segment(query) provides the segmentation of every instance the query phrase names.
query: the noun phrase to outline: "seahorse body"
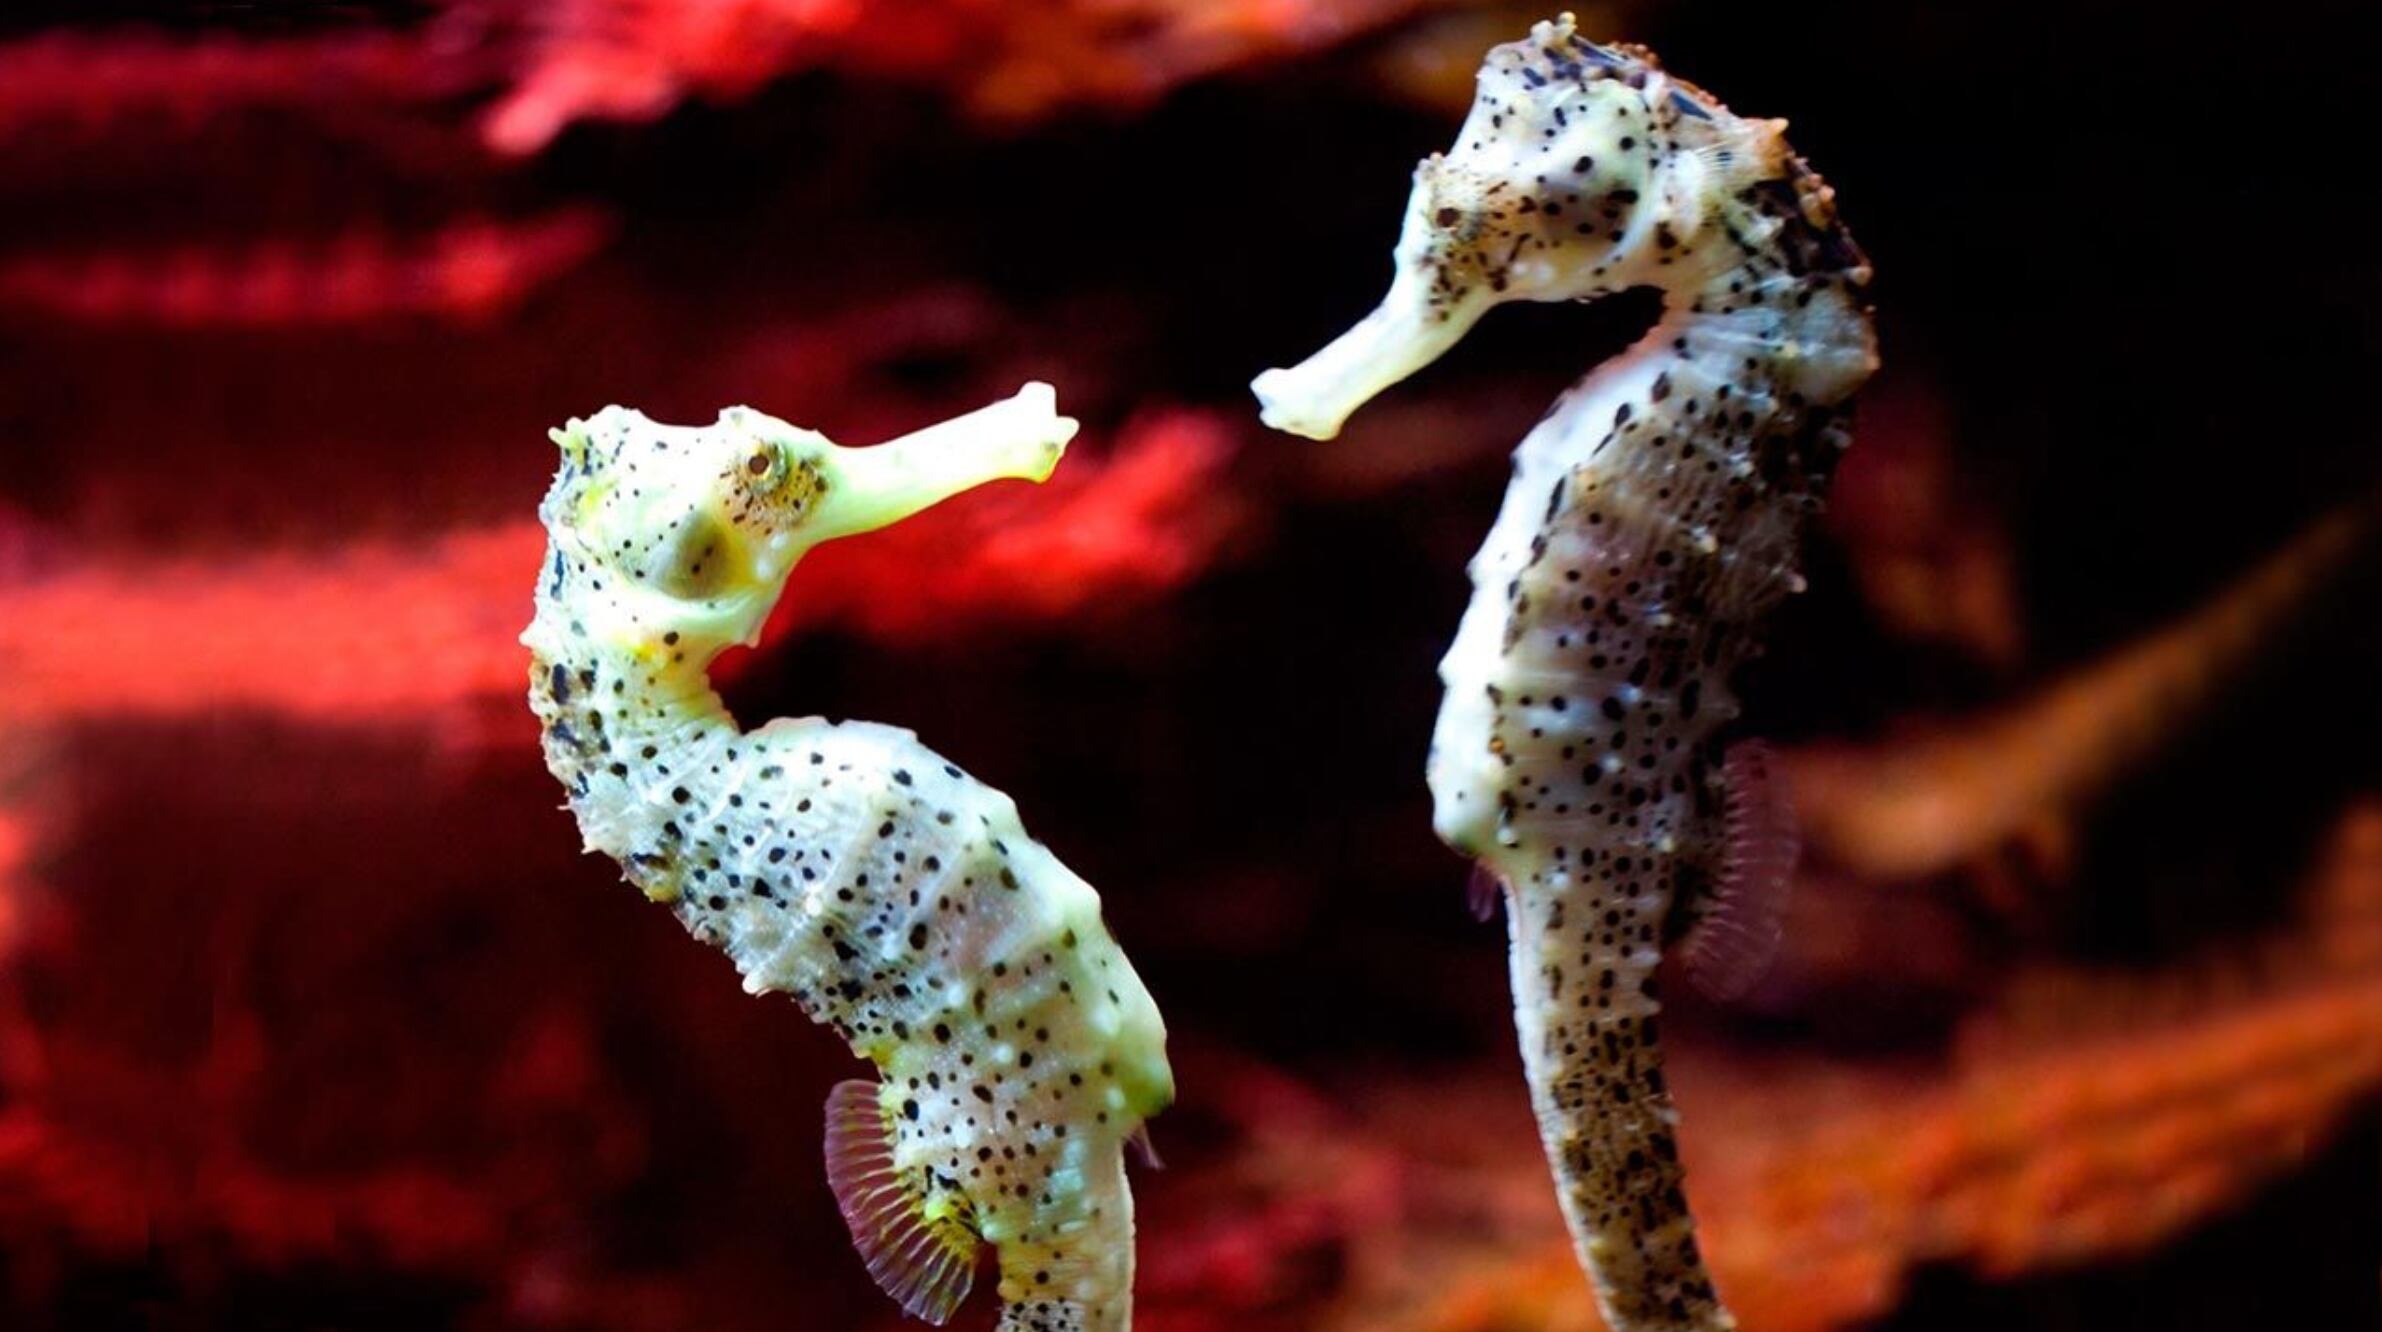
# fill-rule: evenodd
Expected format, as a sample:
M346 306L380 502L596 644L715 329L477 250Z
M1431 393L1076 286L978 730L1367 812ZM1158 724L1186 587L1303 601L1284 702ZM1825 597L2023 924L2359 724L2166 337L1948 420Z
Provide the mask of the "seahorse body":
M1269 425L1327 438L1357 405L1437 357L1498 301L1588 299L1643 286L1662 292L1667 312L1643 340L1572 387L1519 446L1503 507L1471 570L1476 592L1440 671L1447 687L1428 766L1438 833L1506 886L1518 1031L1560 1200L1608 1320L1617 1330L1731 1327L1694 1242L1657 1040L1655 967L1672 934L1705 914L1730 876L1732 810L1760 793L1726 791L1720 758L1716 736L1737 711L1727 683L1764 612L1798 586L1796 544L1848 440L1849 399L1875 367L1864 258L1835 219L1831 192L1782 142L1782 123L1742 120L1635 48L1593 45L1565 17L1490 53L1456 147L1419 164L1388 294L1379 309L1301 365L1254 381Z
M1098 895L1022 829L1012 802L890 726L807 718L741 731L708 684L707 666L724 647L752 641L800 554L819 541L881 526L991 478L1048 476L1075 425L1054 413L1049 387L1034 384L1007 402L875 448L849 450L750 409L730 408L710 427L667 427L616 406L556 432L563 464L540 511L551 539L530 628L531 692L549 768L565 786L589 848L619 860L629 880L734 959L750 992L784 991L878 1066L882 1081L841 1086L828 1107L828 1172L873 1276L913 1314L940 1323L968 1292L980 1239L999 1250L1004 1332L1123 1332L1130 1327L1134 1218L1121 1155L1128 1138L1173 1096L1159 1011L1103 924Z

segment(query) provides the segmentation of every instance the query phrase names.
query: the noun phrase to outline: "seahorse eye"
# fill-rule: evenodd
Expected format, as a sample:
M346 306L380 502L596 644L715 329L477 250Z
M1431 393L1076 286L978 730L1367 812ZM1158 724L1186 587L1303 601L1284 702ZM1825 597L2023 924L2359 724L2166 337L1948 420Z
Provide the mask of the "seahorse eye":
M741 469L750 495L757 497L774 497L786 486L792 469L792 460L785 442L761 438L750 443L741 463Z

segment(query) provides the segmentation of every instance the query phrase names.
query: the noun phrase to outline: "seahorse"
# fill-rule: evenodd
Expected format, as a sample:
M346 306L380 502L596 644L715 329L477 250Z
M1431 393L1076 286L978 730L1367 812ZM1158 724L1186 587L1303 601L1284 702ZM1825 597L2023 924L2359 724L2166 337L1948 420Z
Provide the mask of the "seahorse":
M1635 47L1591 43L1567 15L1489 53L1455 147L1417 166L1387 296L1371 314L1300 365L1259 375L1253 384L1269 426L1329 438L1358 405L1437 358L1499 301L1592 299L1639 287L1660 293L1665 313L1639 342L1571 387L1520 444L1500 515L1470 567L1475 593L1440 670L1446 688L1427 767L1437 833L1505 895L1519 1036L1543 1140L1578 1254L1616 1330L1733 1327L1696 1245L1658 1043L1656 969L1665 945L1685 933L1692 967L1723 989L1759 966L1775 937L1787 833L1757 750L1722 751L1721 733L1738 711L1728 685L1764 614L1801 585L1796 546L1849 439L1850 398L1876 367L1865 258L1837 219L1832 192L1783 141L1783 122L1742 119Z
M1075 430L1046 384L1029 384L1013 398L876 447L851 449L743 406L725 409L712 426L667 426L615 405L553 432L562 463L539 512L550 538L528 631L531 697L549 770L564 784L587 847L619 861L627 879L735 961L748 992L782 991L878 1067L879 1080L842 1083L827 1105L826 1158L831 1185L871 1276L913 1316L942 1323L969 1293L980 1243L998 1250L1003 1332L1128 1332L1135 1228L1122 1150L1174 1095L1160 1012L1104 923L1097 893L1022 829L1014 802L889 725L808 717L741 730L709 683L711 661L728 646L753 643L798 559L820 541L873 530L994 478L1046 479Z

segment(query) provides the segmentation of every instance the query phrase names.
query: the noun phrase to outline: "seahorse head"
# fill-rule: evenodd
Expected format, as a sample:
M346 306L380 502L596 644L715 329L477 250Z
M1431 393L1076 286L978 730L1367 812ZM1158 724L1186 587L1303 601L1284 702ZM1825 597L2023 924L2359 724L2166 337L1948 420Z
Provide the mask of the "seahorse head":
M1476 101L1453 146L1416 167L1389 292L1378 309L1339 341L1295 369L1269 372L1254 383L1270 426L1327 438L1359 404L1444 353L1492 306L1505 300L1587 300L1640 286L1690 290L1710 275L1706 267L1735 259L1728 244L1713 244L1739 190L1780 172L1787 157L1778 122L1739 119L1694 86L1666 75L1649 51L1589 42L1566 17L1536 26L1528 39L1494 48L1479 74Z
M1557 300L1598 296L1636 285L1679 286L1689 275L1663 271L1681 264L1737 187L1776 172L1786 152L1777 122L1743 120L1692 85L1666 74L1651 52L1633 46L1602 46L1580 35L1568 16L1536 26L1528 39L1495 48L1479 73L1476 101L1452 148L1418 166L1399 253L1400 262L1429 269L1434 303L1449 307L1498 298Z
M675 427L655 423L638 412L615 406L551 432L562 452L562 465L540 511L552 541L546 594L559 597L567 584L581 587L597 616L607 607L620 611L642 631L741 642L754 634L784 585L786 573L816 536L805 529L829 491L825 438L745 407L728 408L710 427Z
M562 452L561 467L539 512L550 534L549 568L540 583L540 623L573 624L638 646L687 644L684 656L754 640L797 560L817 543L890 524L968 488L1003 477L1040 481L1049 475L1076 429L1074 420L1057 415L1051 386L1032 382L1008 399L871 448L844 448L813 432L746 407L729 407L708 427L667 426L616 405L551 433Z

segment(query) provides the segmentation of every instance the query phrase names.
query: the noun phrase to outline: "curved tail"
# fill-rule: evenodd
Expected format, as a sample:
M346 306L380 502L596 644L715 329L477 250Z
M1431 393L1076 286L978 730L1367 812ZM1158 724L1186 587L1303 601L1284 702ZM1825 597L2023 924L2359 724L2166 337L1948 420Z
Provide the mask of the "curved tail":
M1736 1322L1721 1304L1697 1245L1676 1144L1676 1115L1664 1076L1656 1019L1655 950L1622 944L1581 951L1580 928L1564 923L1585 908L1571 894L1525 889L1509 893L1508 914L1517 1028L1543 1142L1582 1265L1595 1284L1600 1306L1616 1332L1727 1332Z
M995 1332L1131 1332L1135 1259L1133 1199L1126 1179L1123 1142L1104 1133L1083 1138L1079 1158L1070 1164L1082 1178L1075 1219L1062 1228L1071 1232L1049 1246L1005 1245L1000 1250L1002 1315Z

